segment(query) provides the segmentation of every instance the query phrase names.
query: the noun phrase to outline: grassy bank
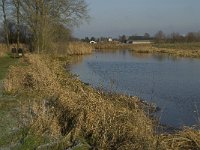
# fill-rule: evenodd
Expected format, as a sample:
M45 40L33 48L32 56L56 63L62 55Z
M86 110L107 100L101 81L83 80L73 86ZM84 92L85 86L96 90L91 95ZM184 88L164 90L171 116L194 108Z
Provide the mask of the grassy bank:
M184 57L192 57L199 58L200 56L200 43L175 43L177 44L169 43L164 43L160 44L139 45L132 47L132 49L134 52L141 53L163 53L175 56Z
M186 57L194 57L199 58L200 56L200 43L168 43L150 44L127 44L107 42L108 43L102 43L94 44L94 48L96 49L105 50L124 49L122 50L126 49L131 50L138 53L163 53L175 56Z
M11 67L4 84L4 91L11 96L16 94L21 101L19 122L22 124L20 126L23 131L19 137L22 142L14 147L20 149L65 149L70 147L74 149L132 149L200 149L200 131L191 128L187 128L175 134L156 134L155 128L157 127L152 119L147 115L148 107L142 103L140 101L137 97L130 97L122 95L110 95L97 91L90 87L85 85L63 69L63 63L47 56L29 55L20 63L24 65Z

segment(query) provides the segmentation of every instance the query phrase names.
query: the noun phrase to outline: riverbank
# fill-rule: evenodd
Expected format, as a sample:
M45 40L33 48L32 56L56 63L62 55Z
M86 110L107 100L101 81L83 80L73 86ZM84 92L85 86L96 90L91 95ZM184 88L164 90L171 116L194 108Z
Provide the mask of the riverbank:
M159 44L153 44L139 45L135 45L135 46L131 48L134 52L139 53L159 53L168 54L173 56L184 57L188 57L199 58L200 56L200 43L167 43L161 43Z
M95 50L96 49L103 50L115 50L113 49L122 50L132 50L133 52L140 53L162 53L171 55L175 56L184 57L190 57L199 58L200 56L200 44L199 42L193 43L162 43L152 44L154 43L148 44L130 44L116 43L112 43L106 42L108 43L99 43L94 45Z
M146 149L198 149L200 146L200 131L189 128L185 128L184 130L174 134L156 134L157 125L155 123L149 116L144 109L146 105L142 104L137 97L130 97L122 95L109 95L95 90L89 86L86 86L75 77L65 70L63 68L63 63L54 58L48 56L34 55L32 54L21 60L20 65L15 66L10 69L4 83L4 88L6 95L12 96L17 95L17 98L24 99L21 101L20 118L21 128L24 129L22 135L19 140L22 141L16 148L27 149L47 149L45 148L54 149L80 148L91 149Z

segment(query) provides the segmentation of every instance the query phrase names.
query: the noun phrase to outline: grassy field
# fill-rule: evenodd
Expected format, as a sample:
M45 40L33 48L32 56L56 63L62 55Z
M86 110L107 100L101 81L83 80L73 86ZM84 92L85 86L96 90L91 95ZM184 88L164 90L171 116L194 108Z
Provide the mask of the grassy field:
M163 133L159 135L156 131L157 126L148 113L152 107L143 103L136 97L129 97L124 95L106 94L95 90L89 86L85 85L62 68L64 62L58 61L55 57L36 55L32 54L21 60L19 65L15 66L10 69L3 86L4 92L3 98L8 97L20 103L19 115L16 115L19 120L18 130L12 138L12 140L8 139L7 141L0 139L0 147L6 147L8 144L13 145L13 149L65 149L69 148L76 149L116 149L120 150L129 149L148 149L152 150L183 149L200 149L200 131L192 128L184 128L183 130L173 134ZM9 110L16 107L11 103ZM7 116L2 121L6 123Z

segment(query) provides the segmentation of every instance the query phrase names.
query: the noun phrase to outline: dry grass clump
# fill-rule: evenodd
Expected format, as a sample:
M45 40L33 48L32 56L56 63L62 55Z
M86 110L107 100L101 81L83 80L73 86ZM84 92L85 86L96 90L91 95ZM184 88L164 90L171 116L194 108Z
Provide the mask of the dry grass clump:
M40 135L47 135L57 139L61 137L65 137L72 141L83 136L94 149L117 149L121 150L128 149L155 149L176 147L180 144L178 140L172 144L170 139L174 137L180 138L180 140L185 144L186 139L182 137L184 132L176 135L171 135L159 136L154 134L154 123L146 114L142 108L144 105L135 97L129 97L121 95L106 95L82 84L79 80L72 76L67 72L65 72L60 63L47 57L35 55L28 55L24 62L24 66L16 66L11 68L3 86L7 92L16 93L23 95L27 94L29 100L28 107L26 107L26 125L30 126L34 133ZM191 141L195 141L199 143L199 138L196 138L199 132L191 130L189 134ZM192 143L194 148L199 148L199 145Z
M175 134L161 135L159 141L159 145L160 149L165 149L182 150L196 150L200 149L200 132L199 130L189 129L191 128L187 128L182 131L179 131L181 132Z
M43 63L44 60L44 62L46 61L45 58L38 57L35 55L31 55L33 56L29 56L23 60L20 61L24 61L20 63L24 63L25 60L26 61L23 67L14 67L14 66L10 68L7 78L6 77L4 86L5 90L6 91L10 93L15 93L21 91L27 90L31 91L35 91L46 92L45 90L48 89L50 92L50 90L54 90L54 87L58 86L58 83L54 82L55 80L56 82L56 75L51 72L55 71L47 67L47 64ZM34 65L29 65L33 63L34 61Z
M8 51L7 48L6 44L0 44L0 57L1 57L5 56Z

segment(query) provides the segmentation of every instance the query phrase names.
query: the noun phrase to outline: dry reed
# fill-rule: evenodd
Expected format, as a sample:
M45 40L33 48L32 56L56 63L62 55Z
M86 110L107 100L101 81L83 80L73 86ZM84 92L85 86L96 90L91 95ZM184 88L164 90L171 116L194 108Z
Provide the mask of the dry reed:
M125 50L126 49L130 49L132 46L132 44L126 44L118 42L98 42L100 43L93 44L94 49L109 50L121 49Z
M61 57L69 55L78 55L91 54L93 49L91 45L87 43L81 42L71 42L67 43L61 42L59 43L51 43L52 50L48 50L47 53L49 54L53 54L57 56L61 56Z
M92 47L90 44L81 42L70 42L67 49L67 54L72 55L79 55L88 54L92 53L93 48Z

